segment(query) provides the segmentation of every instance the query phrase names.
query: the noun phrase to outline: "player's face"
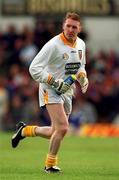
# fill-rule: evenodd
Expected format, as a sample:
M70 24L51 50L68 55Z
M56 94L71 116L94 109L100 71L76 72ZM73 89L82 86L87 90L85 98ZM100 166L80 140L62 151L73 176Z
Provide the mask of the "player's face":
M65 37L70 41L72 42L75 41L78 34L81 30L81 27L80 22L77 21L69 18L68 20L67 18L63 25L63 29Z

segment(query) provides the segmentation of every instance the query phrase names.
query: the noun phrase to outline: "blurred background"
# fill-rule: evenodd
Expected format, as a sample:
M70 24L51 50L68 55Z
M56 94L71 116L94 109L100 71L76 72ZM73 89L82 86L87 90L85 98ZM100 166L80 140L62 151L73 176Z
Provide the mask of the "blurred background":
M38 84L30 77L28 69L30 64L34 57L47 41L62 31L62 21L67 11L80 13L82 21L82 31L78 36L85 41L87 49L86 51L87 61L86 68L89 80L89 87L86 94L82 96L80 89L79 84L76 84L77 88L73 102L73 109L70 120L71 133L80 135L81 133L86 135L87 127L91 130L89 134L93 131L93 134L113 135L113 133L119 136L119 129L117 129L119 124L119 0L19 0L0 0L0 131L11 131L15 130L15 125L20 121L30 124L45 125L49 125L50 123L48 114L44 108L39 108L38 95ZM97 129L94 134L95 127ZM114 129L115 126L116 132Z

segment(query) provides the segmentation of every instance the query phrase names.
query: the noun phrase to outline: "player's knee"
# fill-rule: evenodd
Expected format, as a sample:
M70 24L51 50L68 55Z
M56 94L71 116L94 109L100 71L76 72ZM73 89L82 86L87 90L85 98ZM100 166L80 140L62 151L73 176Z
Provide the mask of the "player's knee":
M68 131L69 128L68 125L62 125L64 126L60 127L59 132L63 138L64 135L65 137L65 135Z

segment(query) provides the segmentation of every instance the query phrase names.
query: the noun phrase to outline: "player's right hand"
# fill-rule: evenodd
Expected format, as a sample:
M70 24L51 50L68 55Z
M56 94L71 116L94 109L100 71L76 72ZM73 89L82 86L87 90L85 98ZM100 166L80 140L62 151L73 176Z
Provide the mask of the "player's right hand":
M53 87L57 93L58 94L64 94L66 91L67 93L67 91L70 87L71 86L67 83L63 81L65 80L61 79L58 79L57 81L56 79L53 85Z
M63 81L65 80L61 79L57 79L57 81L54 77L50 77L47 83L54 89L56 89L54 90L58 93L56 94L64 94L70 87L71 86L67 83Z

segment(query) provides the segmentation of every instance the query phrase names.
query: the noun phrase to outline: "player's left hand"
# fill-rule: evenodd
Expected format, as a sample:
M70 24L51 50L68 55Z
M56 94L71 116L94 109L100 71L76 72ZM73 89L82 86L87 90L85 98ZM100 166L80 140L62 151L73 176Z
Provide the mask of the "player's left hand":
M57 81L56 79L53 85L53 87L57 93L58 94L63 94L68 91L68 90L70 87L71 86L67 83L63 81L65 80L61 79L58 79Z
M82 93L86 93L89 83L88 78L85 76L86 77L82 76L81 76L79 80L79 82L81 86Z

